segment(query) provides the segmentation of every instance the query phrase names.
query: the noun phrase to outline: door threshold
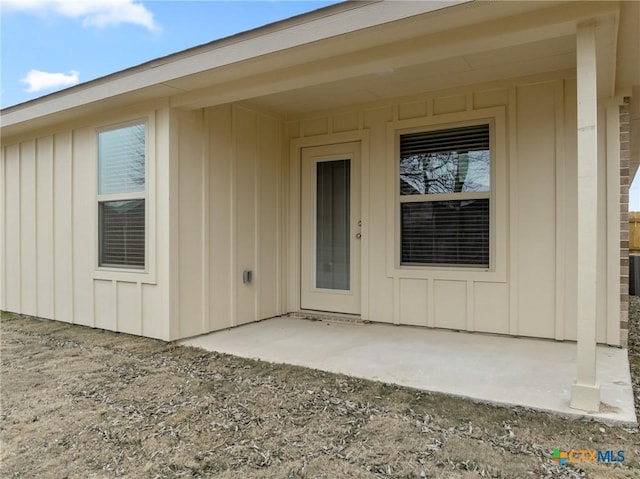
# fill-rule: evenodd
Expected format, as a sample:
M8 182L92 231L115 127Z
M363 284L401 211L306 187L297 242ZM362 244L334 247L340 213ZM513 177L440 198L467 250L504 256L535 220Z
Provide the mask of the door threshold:
M367 324L369 321L363 320L360 315L312 310L299 310L301 311L289 313L288 316L293 318L319 321L344 323L351 324Z

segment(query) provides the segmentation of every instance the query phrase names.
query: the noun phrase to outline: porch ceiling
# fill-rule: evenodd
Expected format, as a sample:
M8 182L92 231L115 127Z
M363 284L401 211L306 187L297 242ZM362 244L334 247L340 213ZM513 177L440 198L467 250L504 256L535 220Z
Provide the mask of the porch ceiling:
M549 8L480 20L467 17L448 29L436 29L440 19L421 16L337 37L245 63L167 84L186 91L172 97L172 105L179 108L193 109L238 101L251 101L258 105L284 113L296 113L424 91L575 67L575 42L576 24L596 19L602 65L602 96L607 98L614 87L618 9L616 4L594 2L578 6L574 3L555 5ZM529 2L512 2L508 6L518 5ZM472 4L484 7L486 2ZM539 8L545 4L531 3ZM382 36L387 43L379 43ZM466 14L475 13L469 9Z
M564 35L559 37L541 40L519 45L455 56L449 58L396 68L391 67L350 78L252 98L249 101L259 107L272 110L282 114L298 114L311 111L343 107L343 106L430 91L534 74L575 68L576 63L575 35Z

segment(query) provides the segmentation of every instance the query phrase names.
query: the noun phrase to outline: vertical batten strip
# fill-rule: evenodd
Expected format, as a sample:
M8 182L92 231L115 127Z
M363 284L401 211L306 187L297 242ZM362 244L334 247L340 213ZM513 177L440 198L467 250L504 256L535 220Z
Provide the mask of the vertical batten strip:
M514 335L518 335L518 314L519 304L518 297L519 293L518 284L518 266L517 262L519 233L518 228L518 197L516 185L518 180L518 166L517 129L517 87L513 86L508 90L509 152L509 190L509 251L508 255L509 259L509 334Z
M555 265L556 269L555 276L556 284L555 293L555 340L565 340L565 271L567 264L565 254L565 243L566 239L565 230L566 226L565 211L566 178L565 171L566 166L565 143L564 87L564 80L560 79L555 82L555 121L556 127L555 131L556 183L555 195L556 215L555 227L556 231L556 258Z
M369 291L369 276L370 272L369 263L370 228L371 218L369 207L371 200L370 196L371 192L370 185L370 137L369 130L362 130L360 146L361 186L361 213L362 227L361 256L360 260L361 270L360 286L361 290L361 299L360 310L362 319L368 320L370 316L369 309L370 302Z
M136 284L136 296L138 300L138 308L137 312L138 320L138 324L136 329L141 336L144 336L143 330L144 318L144 311L143 288L143 284L139 280Z
M201 151L202 173L202 219L202 283L201 288L202 302L202 309L201 332L204 333L211 330L210 323L210 238L209 230L210 224L210 212L209 208L210 200L209 156L210 152L208 130L209 132L209 115L202 109L200 121L201 142L202 146Z
M56 256L55 251L56 247L55 220L55 216L56 206L55 201L56 195L55 178L56 156L55 152L56 136L52 134L51 139L51 221L51 244L52 266L52 283L51 287L52 301L52 319L59 320L56 314L57 289L56 274Z
M286 202L285 194L287 189L282 186L287 184L283 176L282 164L284 160L284 154L283 145L287 144L284 134L284 120L278 121L278 137L275 168L276 168L276 199L277 203L276 208L276 220L277 224L276 231L276 282L277 286L276 295L276 311L278 315L283 314L283 304L285 304L283 296L283 292L286 288L283 287L283 269L287 268L284 263L287 255L283 255L283 241L286 236L283 232L286 231L285 218L287 217L283 213L282 209Z
M232 135L231 148L231 173L230 206L231 210L230 215L231 224L229 229L230 239L230 276L231 286L230 291L231 299L230 297L231 326L235 326L238 324L237 317L237 281L238 277L236 269L238 263L237 258L237 249L235 243L237 239L237 220L236 216L237 210L237 200L236 196L237 186L237 152L238 130L236 109L236 105L232 105L230 111L231 137Z
M595 24L591 22L577 26L577 128L578 174L578 241L577 245L578 259L577 284L577 367L576 382L572 385L570 407L587 411L598 411L600 406L600 389L596 376L596 339L597 223L597 153L598 149L597 128L597 96L596 79L597 75L596 56Z
M397 325L400 324L401 307L400 294L400 280L396 275L393 279L394 294L393 298L394 302L393 309L394 315L393 319L393 323Z
M474 280L467 280L466 283L466 329L471 332L475 330L475 301Z
M394 270L399 266L399 252L397 246L400 242L399 229L399 203L397 182L395 180L399 174L399 149L396 144L397 139L395 125L391 124L387 124L386 147L386 154L387 158L386 167L387 188L386 193L386 242L385 246L386 256L386 271L387 277L392 277L396 276ZM391 178L393 186L388 183Z
M93 300L91 307L93 317L95 318L97 314L96 303L98 302L94 301ZM95 292L95 288L97 287L98 282L97 282L94 280L92 280L91 283L91 287L94 291L93 292L94 297L96 296Z
M39 254L38 241L38 196L39 192L38 183L38 139L33 139L33 160L34 164L33 168L33 218L34 226L33 232L34 238L33 238L35 249L34 254L35 258L34 271L34 284L35 288L34 295L34 306L35 316L38 317L40 311L38 297L40 293L38 290L38 282L39 264L42 259Z
M16 183L18 190L17 198L18 200L17 210L18 220L18 232L22 238L22 223L23 225L22 211L22 143L19 143L17 150L17 178ZM22 240L18 244L17 259L18 257L18 270L20 277L18 284L18 300L19 312L23 314L22 291L23 270L22 267Z
M435 327L435 292L434 294L435 286L435 282L433 278L428 278L427 281L427 327Z
M180 126L178 115L174 110L169 112L169 149L170 153L167 159L169 172L169 208L169 233L170 237L169 246L169 274L167 279L169 283L169 302L168 335L171 340L179 337L179 323L181 303L180 286L180 268L179 264L180 248L180 226L179 222L180 214L180 188L179 147L180 141L179 130Z
M146 125L147 145L147 155L146 159L147 179L145 182L146 196L147 223L148 227L146 242L146 250L145 254L147 259L146 269L152 279L153 284L157 282L157 275L159 258L158 255L159 241L158 236L158 216L159 214L157 206L158 202L157 192L158 188L158 148L157 148L159 124L158 111L154 109L148 116Z
M263 149L261 143L262 122L265 119L261 113L253 112L255 120L255 150L253 156L254 188L254 261L253 269L254 273L254 316L253 321L260 320L261 314L261 286L263 279L260 259L261 233L260 211L261 199L261 183L260 179L261 165L263 158Z
M172 297L173 291L170 277L172 270L172 258L176 256L173 249L171 231L174 218L174 210L172 206L174 199L172 181L172 161L171 109L167 106L157 109L154 115L156 132L153 138L155 151L155 158L150 158L154 163L154 179L156 227L156 251L155 255L157 278L158 283L155 287L142 284L141 291L141 299L142 321L141 330L143 335L170 339L173 305L174 301ZM153 317L151 312L160 310L161 316L159 320L146 322ZM152 294L156 294L156 301L151 300Z
M293 312L300 310L301 278L301 250L300 246L301 230L301 186L300 182L301 174L301 162L302 148L300 148L291 141L290 148L289 169L290 173L289 178L291 195L288 199L289 209L289 243L288 247L289 253L289 263L288 274L289 278L288 299L288 309Z
M112 290L113 312L113 323L115 326L115 331L122 331L121 325L119 324L118 305L118 283L115 279L111 281ZM94 289L94 297L95 295L95 287ZM94 317L96 317L95 312L94 313ZM94 301L95 306L96 301Z
M71 308L70 307L71 317L71 323L76 324L76 307L74 298L75 284L75 257L73 253L74 249L74 237L75 225L74 216L75 212L74 201L74 190L73 186L74 170L74 152L75 130L71 130L69 136L69 170L70 177L69 180L70 189L69 187L70 203L69 219L71 227L69 234L71 257L70 280L69 297Z

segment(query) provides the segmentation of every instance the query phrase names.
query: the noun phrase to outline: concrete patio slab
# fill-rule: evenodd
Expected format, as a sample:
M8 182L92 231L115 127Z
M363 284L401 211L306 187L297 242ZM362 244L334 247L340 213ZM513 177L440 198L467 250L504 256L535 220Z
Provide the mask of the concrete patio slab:
M286 363L383 382L471 398L478 401L521 406L573 416L585 416L607 422L636 424L636 420L628 359L626 349L603 346L597 347L598 369L602 406L599 412L586 413L569 408L570 388L576 373L575 361L576 343L458 332L382 324L360 324L279 317L185 340L179 343L213 351L278 363Z

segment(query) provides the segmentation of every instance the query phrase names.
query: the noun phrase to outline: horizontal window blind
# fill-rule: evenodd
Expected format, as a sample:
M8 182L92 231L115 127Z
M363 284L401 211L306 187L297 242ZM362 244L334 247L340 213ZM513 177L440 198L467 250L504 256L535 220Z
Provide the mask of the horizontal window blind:
M105 266L116 266L134 268L145 268L145 199L140 199L121 201L108 201L99 203L100 245L100 265Z
M490 199L475 199L473 200L460 200L401 203L401 260L402 264L473 266L489 267L490 217Z
M479 125L407 134L402 135L401 148L400 154L402 159L416 155L421 155L454 151L468 151L489 150L489 125L485 124Z

